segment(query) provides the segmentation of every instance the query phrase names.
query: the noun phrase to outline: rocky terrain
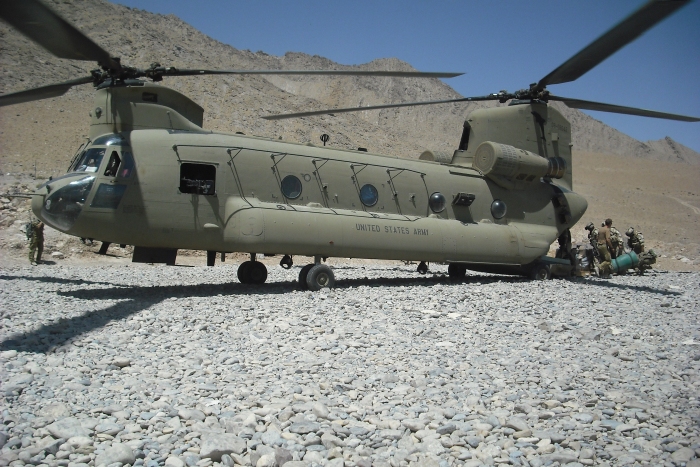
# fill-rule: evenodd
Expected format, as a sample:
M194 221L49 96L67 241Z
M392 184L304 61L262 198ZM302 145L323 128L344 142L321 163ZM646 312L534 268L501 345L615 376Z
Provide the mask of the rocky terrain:
M471 274L464 282L449 282L445 266L431 265L431 274L419 277L412 266L357 265L334 260L339 286L317 293L297 291L298 265L288 271L271 267L269 283L256 288L231 283L236 264L213 267L153 267L148 265L0 267L0 363L1 465L50 467L131 466L330 466L631 465L700 466L699 399L700 343L698 274L661 273L618 277L611 281L589 279L538 281Z

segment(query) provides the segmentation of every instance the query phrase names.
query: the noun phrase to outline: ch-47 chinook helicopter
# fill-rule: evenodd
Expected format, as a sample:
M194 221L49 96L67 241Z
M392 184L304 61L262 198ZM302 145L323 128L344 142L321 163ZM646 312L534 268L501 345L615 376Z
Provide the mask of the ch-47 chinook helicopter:
M454 102L489 101L510 102L509 106L472 111L453 156L444 160L412 160L235 134L214 133L203 129L203 108L178 92L143 80L161 81L163 77L217 74L310 74L448 77L456 74L405 72L234 70L183 70L156 64L146 69L128 68L38 0L0 3L1 18L60 58L96 61L100 65L90 76L0 96L0 106L59 96L75 85L92 83L97 88L88 142L78 150L67 174L41 185L33 195L32 208L38 219L67 234L134 246L133 261L174 263L177 249L207 250L211 266L217 252L249 252L251 259L239 265L237 276L242 283L261 284L268 278L265 265L256 260L256 254L281 254L281 266L291 267L293 254L314 257L316 261L300 269L300 286L314 290L334 285L333 271L321 260L327 256L420 261L419 271L426 271L425 262L447 262L450 277L463 277L467 270L548 277L549 265L541 260L555 240L566 242L570 229L586 212L587 200L572 191L571 125L548 101L561 101L570 107L685 121L700 121L690 117L550 95L547 86L575 80L684 4L686 0L658 0L646 4L539 81L522 90L439 101L406 103L271 116L265 118L290 118L329 113Z

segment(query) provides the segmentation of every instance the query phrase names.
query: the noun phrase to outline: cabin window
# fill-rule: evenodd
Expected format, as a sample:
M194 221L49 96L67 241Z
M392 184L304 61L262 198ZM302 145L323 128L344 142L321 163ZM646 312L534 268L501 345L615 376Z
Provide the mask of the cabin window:
M116 151L112 151L110 158L103 176L112 177L117 175L119 167L121 163L121 159Z
M378 191L373 185L369 184L365 184L360 190L360 197L362 204L368 207L374 206L378 201Z
M504 217L507 211L507 205L502 201L497 199L492 202L491 209L492 216L496 219L500 219Z
M216 195L215 189L216 167L209 164L181 163L180 184L179 189L181 193L185 193L207 195Z
M105 154L106 149L102 148L92 148L84 153L76 165L75 171L90 172L97 172L98 169Z
M441 192L436 192L430 195L429 201L429 205L432 211L436 213L439 213L445 210L446 204L446 198Z
M282 180L281 185L281 189L284 196L289 199L294 199L298 198L301 194L302 190L302 185L300 179L293 175L288 175Z

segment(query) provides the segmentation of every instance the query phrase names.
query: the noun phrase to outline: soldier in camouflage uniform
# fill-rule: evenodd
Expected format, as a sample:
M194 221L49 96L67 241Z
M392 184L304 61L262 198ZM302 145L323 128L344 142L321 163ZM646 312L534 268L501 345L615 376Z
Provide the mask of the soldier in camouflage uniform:
M637 231L632 227L630 227L625 234L628 238L627 243L628 247L638 255L642 254L645 250L644 243L644 239L642 233Z
M620 232L616 228L611 225L610 228L610 234L612 246L611 252L611 258L614 259L620 256L624 253L624 246L622 236Z
M596 251L597 251L597 245L598 229L594 226L593 222L590 222L585 228L589 233L588 232L588 237L589 241Z
M41 257L43 252L44 240L44 225L42 221L31 222L31 230L32 228L29 247L29 260L32 265L36 265L41 263Z
M599 266L600 260L598 248L598 230L592 221L585 228L588 232L588 239L592 248L591 250L586 249L586 255L588 259L590 271L595 273L596 275L600 275Z
M650 249L647 253L643 252L638 255L639 259L639 263L637 267L638 274L644 274L645 271L652 269L652 264L655 264L657 256L653 249Z

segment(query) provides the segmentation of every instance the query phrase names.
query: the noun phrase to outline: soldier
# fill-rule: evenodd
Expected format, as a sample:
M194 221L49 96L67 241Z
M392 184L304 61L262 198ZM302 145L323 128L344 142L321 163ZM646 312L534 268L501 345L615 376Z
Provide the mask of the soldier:
M604 226L599 229L598 234L597 248L602 261L600 265L601 277L608 280L611 276L612 266L610 252L613 248L611 240L610 229L612 225L612 220L608 218L604 221Z
M594 248L595 249L597 249L597 245L598 229L596 229L593 222L590 222L585 228L589 233L588 232L588 237L589 241Z
M628 247L638 255L644 252L645 249L644 244L644 239L642 233L637 231L632 227L630 227L625 234L628 238L627 243Z
M650 249L647 253L643 252L639 254L639 263L637 267L638 274L644 274L645 271L652 269L652 264L655 264L657 256L653 249Z
M44 224L40 221L35 221L31 223L31 234L29 248L29 260L32 265L36 265L41 263L41 257L43 252L44 238ZM34 257L36 252L36 258Z
M623 240L620 232L616 228L611 225L610 228L610 234L612 246L611 253L611 258L614 259L623 254L624 250L623 249Z

